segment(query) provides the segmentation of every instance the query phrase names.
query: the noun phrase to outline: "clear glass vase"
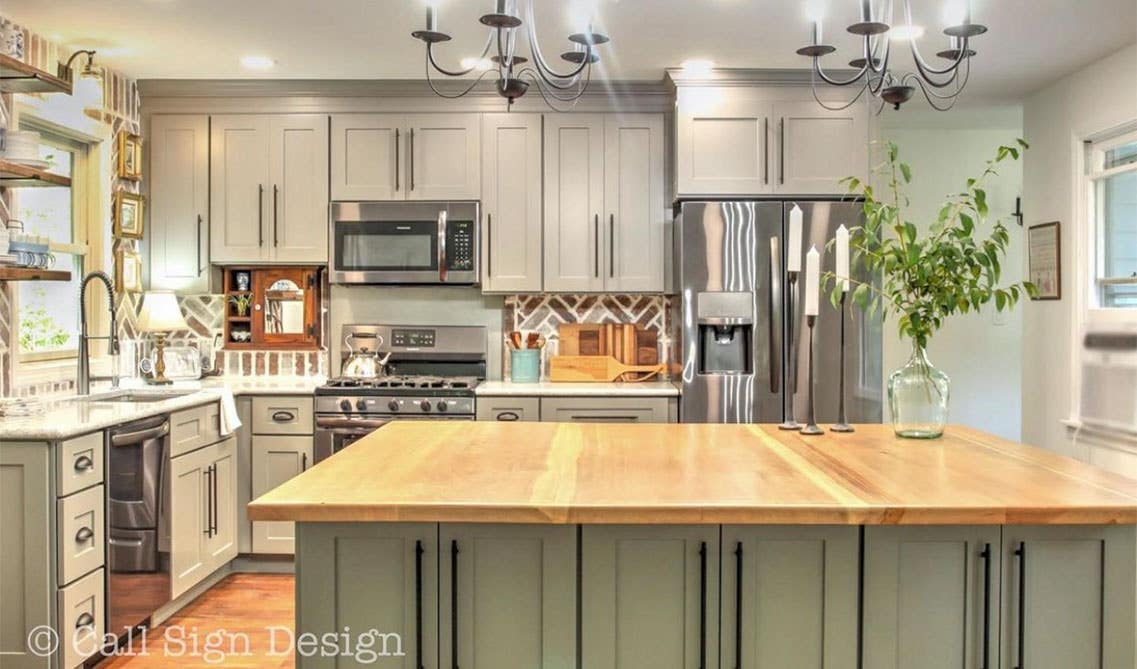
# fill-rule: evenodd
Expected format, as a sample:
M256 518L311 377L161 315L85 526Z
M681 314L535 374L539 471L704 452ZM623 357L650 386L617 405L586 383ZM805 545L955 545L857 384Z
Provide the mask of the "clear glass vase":
M950 390L950 379L945 373L933 366L923 348L915 346L911 357L906 365L892 373L889 378L888 391L889 404L895 434L901 437L923 439L933 439L942 436L948 417Z

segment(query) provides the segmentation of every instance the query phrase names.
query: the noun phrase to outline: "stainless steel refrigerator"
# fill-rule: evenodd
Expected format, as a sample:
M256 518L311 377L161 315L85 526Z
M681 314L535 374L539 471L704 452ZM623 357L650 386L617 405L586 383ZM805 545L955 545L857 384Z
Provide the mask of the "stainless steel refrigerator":
M825 249L841 223L850 228L862 224L861 204L847 201L752 201L687 201L677 206L674 233L675 253L673 271L677 296L673 304L681 383L680 418L681 422L780 423L790 412L791 401L797 422L806 422L809 336L804 315L804 271L798 277L792 315L787 315L786 237L790 210L796 203L803 211L802 262L812 244L822 254L821 271L834 271L835 255ZM850 303L846 311L846 409L849 422L880 422L882 417L881 326L879 317L870 318ZM841 313L831 305L824 290L814 331L815 416L822 427L837 421Z

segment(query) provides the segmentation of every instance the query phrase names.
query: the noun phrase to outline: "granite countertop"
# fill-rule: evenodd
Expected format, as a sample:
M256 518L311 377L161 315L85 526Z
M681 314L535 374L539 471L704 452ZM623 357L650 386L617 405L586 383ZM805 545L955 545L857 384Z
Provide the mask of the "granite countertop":
M568 383L543 381L535 383L515 383L508 381L485 381L476 388L476 395L487 397L559 397L654 396L679 396L680 391L677 385L668 381L648 381L637 383Z

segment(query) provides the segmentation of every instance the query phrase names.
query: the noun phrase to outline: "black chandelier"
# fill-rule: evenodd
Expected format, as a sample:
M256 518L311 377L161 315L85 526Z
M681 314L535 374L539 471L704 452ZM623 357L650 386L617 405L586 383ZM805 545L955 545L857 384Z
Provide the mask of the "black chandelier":
M433 91L441 97L456 98L466 95L485 77L496 74L496 91L511 105L527 92L531 83L535 84L547 104L554 109L563 110L572 107L586 91L591 78L592 65L600 60L596 47L609 41L609 36L591 31L591 25L586 32L573 33L567 37L573 48L561 54L561 59L575 66L565 72L556 71L544 58L539 46L532 0L495 0L492 12L480 17L479 22L490 29L480 57L462 65L463 69L451 70L438 65L433 52L433 45L453 39L450 35L438 30L438 13L432 6L427 7L425 29L413 31L412 36L426 44L426 78ZM450 77L466 76L478 70L483 72L464 89L456 93L444 93L437 88L431 76L432 70ZM524 25L529 48L529 57L517 55L518 31ZM519 16L518 3L523 6L524 20ZM494 46L497 52L487 59Z
M872 0L860 0L860 21L847 27L848 32L862 37L862 54L848 64L857 72L846 79L838 79L827 74L820 65L820 58L835 51L835 47L822 43L822 24L818 19L812 23L812 43L797 50L797 54L812 58L813 94L818 103L830 110L844 109L854 103L866 92L881 101L880 110L886 103L897 109L912 98L918 88L933 108L939 111L951 110L966 84L970 73L970 60L977 52L971 48L970 39L987 32L987 27L971 22L970 1L967 5L962 23L945 28L943 32L948 38L948 48L937 53L939 58L949 61L946 67L933 67L922 56L915 43L916 34L913 27L910 0L903 0L907 34L917 71L895 74L890 69L890 33L892 29L893 0L880 0L878 13L873 12ZM825 103L817 96L817 78L832 86L860 85L861 89L851 102L836 107Z

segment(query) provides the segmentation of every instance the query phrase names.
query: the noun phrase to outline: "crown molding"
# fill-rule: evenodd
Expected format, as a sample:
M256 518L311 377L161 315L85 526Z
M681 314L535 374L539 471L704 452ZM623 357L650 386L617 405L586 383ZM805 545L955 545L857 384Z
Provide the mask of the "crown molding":
M798 86L809 85L813 80L812 70L808 68L796 69L719 68L715 68L705 75L695 76L688 75L682 68L668 68L664 77L670 88L694 86L728 87L733 86L745 87L762 86ZM838 77L846 77L852 75L856 70L846 69L827 70L828 74Z

